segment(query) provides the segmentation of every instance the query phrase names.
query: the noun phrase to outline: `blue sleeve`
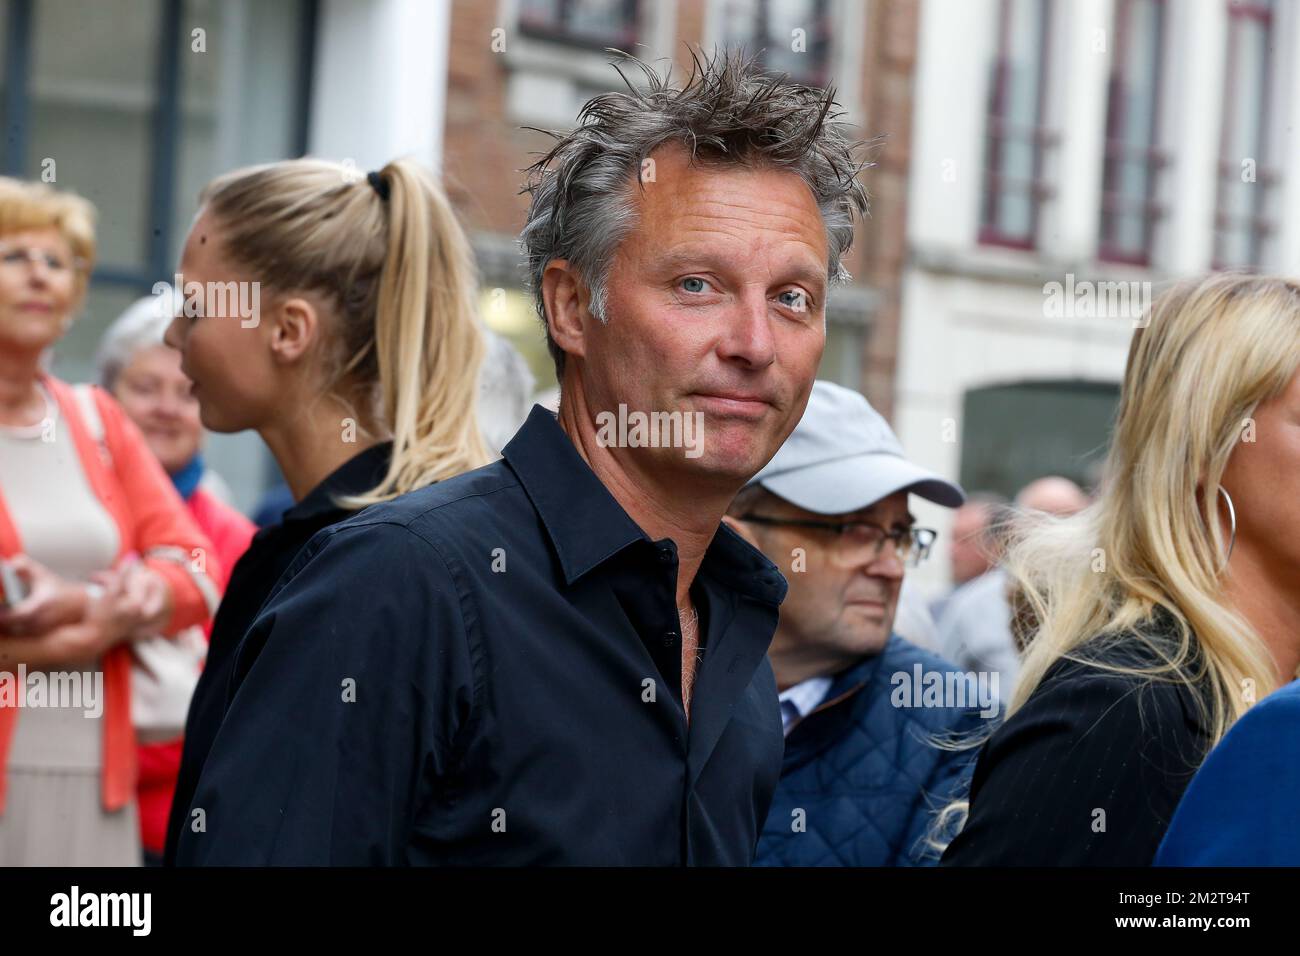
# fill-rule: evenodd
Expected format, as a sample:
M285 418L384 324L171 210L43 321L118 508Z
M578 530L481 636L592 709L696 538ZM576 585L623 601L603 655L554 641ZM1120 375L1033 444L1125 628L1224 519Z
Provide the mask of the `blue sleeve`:
M1300 754L1300 683L1295 682L1252 707L1234 726L1209 756L1190 784L1178 808L1154 861L1157 866L1250 866L1271 865L1300 866Z
M473 704L472 664L465 622L468 602L437 548L404 527L390 524L338 525L317 535L294 563L253 624L237 652L232 702L203 770L179 843L180 865L401 865L411 825L455 760Z

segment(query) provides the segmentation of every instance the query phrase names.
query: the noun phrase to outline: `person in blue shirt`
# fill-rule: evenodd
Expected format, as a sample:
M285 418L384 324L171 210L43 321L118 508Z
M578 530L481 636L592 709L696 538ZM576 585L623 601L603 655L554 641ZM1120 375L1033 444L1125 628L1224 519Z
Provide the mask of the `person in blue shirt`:
M1300 866L1300 681L1293 681L1250 708L1209 755L1189 785L1177 809L1155 859L1156 866Z

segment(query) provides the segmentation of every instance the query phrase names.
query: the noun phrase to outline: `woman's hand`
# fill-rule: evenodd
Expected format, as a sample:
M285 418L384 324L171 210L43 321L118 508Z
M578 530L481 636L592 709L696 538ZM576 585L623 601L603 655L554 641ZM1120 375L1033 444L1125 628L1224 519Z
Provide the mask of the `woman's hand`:
M84 666L92 664L114 643L107 639L106 632L95 624L84 621L59 627L39 637L8 638L0 639L0 669L14 669L21 663L34 670L56 670L75 665Z
M172 606L170 586L164 578L136 559L123 565L117 571L97 573L91 577L103 587L103 592L93 600L87 614L88 619L97 622L114 643L120 640L141 640L161 633L171 615Z
M0 608L0 637L42 636L62 626L77 623L85 617L90 601L86 586L63 578L26 555L18 555L7 560L27 589L27 596L12 606Z
M5 637L0 640L0 668L11 668L24 663L30 668L49 670L72 665L83 665L94 661L118 643L149 638L161 632L171 614L171 597L169 585L162 577L137 560L123 565L119 570L99 573L93 576L100 588L99 592L88 598L82 618L74 623L61 625L35 637Z

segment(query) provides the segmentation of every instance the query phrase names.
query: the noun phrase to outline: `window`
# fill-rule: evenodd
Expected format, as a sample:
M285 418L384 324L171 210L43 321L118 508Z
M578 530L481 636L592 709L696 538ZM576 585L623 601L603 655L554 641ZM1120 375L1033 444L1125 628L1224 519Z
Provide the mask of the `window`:
M1280 174L1271 160L1268 121L1274 108L1276 58L1275 54L1274 0L1254 0L1229 4L1226 73L1218 169L1213 268L1258 269L1265 262L1268 244L1275 234L1276 226L1268 211L1276 206L1275 200Z
M964 395L962 419L960 482L964 488L994 491L1011 498L1032 480L1047 475L1063 475L1086 489L1099 485L1119 396L1119 385L1068 379L1051 379L1001 384L970 389Z
M638 0L521 0L519 22L522 32L534 37L598 49L612 47L631 52L638 39L637 19L638 15Z
M1052 194L1045 177L1045 152L1055 144L1057 137L1044 126L1051 10L1049 0L1000 0L997 55L992 67L985 149L984 185L979 241L1031 250L1035 245L1041 202Z
M763 68L771 72L785 74L795 81L809 86L824 87L829 83L831 73L830 52L832 27L828 0L722 0L722 38L728 48L743 48L758 55Z
M0 0L4 137L0 144L0 166L7 175L45 180L83 195L97 206L98 259L84 312L92 320L77 322L55 352L57 374L73 379L88 375L99 334L122 309L161 280L171 280L200 188L217 173L241 165L299 155L305 151L307 102L317 1L301 0L271 4L244 0L62 0L56 3Z
M1150 266L1155 225L1165 211L1156 198L1159 178L1169 159L1159 147L1162 74L1167 13L1165 0L1119 0L1115 11L1114 56L1109 86L1103 177L1099 253L1104 260Z

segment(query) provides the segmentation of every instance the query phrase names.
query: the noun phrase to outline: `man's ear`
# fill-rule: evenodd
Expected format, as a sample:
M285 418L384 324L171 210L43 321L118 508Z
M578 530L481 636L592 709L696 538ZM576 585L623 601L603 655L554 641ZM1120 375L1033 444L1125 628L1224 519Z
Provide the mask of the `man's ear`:
M292 364L301 360L311 347L319 334L321 317L315 306L305 298L296 297L283 300L273 311L270 342L273 358L279 364Z
M548 327L551 339L565 353L572 356L585 357L585 324L592 319L589 310L589 293L585 284L571 263L564 259L553 259L546 265L542 280L542 293Z
M730 515L724 515L722 519L724 523L757 549L763 551L751 527L744 522L738 520Z

